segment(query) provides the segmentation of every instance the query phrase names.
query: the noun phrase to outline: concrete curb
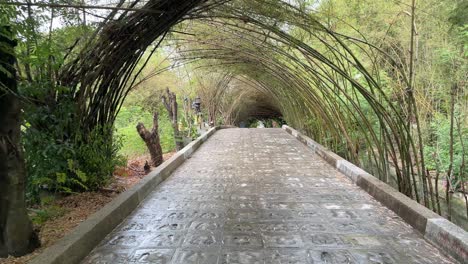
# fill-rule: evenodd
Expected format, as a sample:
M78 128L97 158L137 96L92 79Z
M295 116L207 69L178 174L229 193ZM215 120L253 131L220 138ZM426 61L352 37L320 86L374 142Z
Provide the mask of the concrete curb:
M109 233L129 215L146 197L155 187L170 176L173 171L177 168L197 150L201 145L204 142L220 128L212 128L182 149L173 156L158 167L136 185L127 191L119 195L112 201L83 222L70 233L53 245L47 248L39 255L30 261L31 264L61 264L65 263L70 264L78 263L90 253L100 242Z
M377 200L396 213L414 228L423 234L426 239L462 263L468 263L468 233L461 228L416 202L368 173L329 150L313 140L303 135L289 126L283 125L283 129L311 149L339 171L351 179L354 183L374 197Z

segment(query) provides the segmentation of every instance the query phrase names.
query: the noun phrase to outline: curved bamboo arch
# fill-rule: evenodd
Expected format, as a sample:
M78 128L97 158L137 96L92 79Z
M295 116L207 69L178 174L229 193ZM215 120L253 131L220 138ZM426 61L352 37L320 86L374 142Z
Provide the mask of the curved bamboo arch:
M174 33L172 39L181 47L179 61L195 63L203 68L217 66L233 75L251 81L251 90L268 96L268 101L277 106L288 122L332 147L347 146L344 152L351 161L358 162L360 145L364 144L367 153L377 168L376 172L384 181L388 178L389 158L396 169L397 184L400 191L419 201L419 187L424 191L424 199L427 200L427 185L424 174L424 166L420 164L410 130L403 107L389 98L379 83L376 73L366 70L374 66L365 66L352 49L364 50L372 62L377 55L385 61L392 61L381 50L363 41L350 38L336 33L323 26L320 21L303 10L279 0L149 0L142 8L159 11L157 13L129 12L110 14L108 23L96 32L98 39L92 39L78 57L65 67L61 75L61 84L72 88L69 95L79 103L78 118L86 132L100 125L112 124L136 77L147 62L143 62L142 68L138 64L148 47L154 52L173 27L183 21L188 21L181 33ZM401 72L402 80L408 80ZM354 78L357 73L362 79ZM139 4L136 0L131 7Z
M416 181L413 170L413 165L418 163L418 158L410 155L416 150L404 118L402 109L389 99L373 76L360 61L341 37L325 28L314 18L308 17L309 24L292 22L288 25L295 25L324 46L329 55L325 57L321 52L282 30L276 25L268 25L258 17L238 16L220 12L197 18L210 27L201 31L217 31L213 38L182 37L178 39L179 44L191 46L191 49L181 51L184 61L208 61L208 66L219 65L229 68L234 72L239 71L239 65L243 65L247 68L242 74L254 79L259 78L250 74L254 68L257 73L262 71L269 76L270 81L257 87L265 94L270 94L274 101L278 102L287 120L300 129L305 129L303 120L318 118L320 123L315 129L323 128L338 141L344 136L351 160L358 162L356 139L349 136L349 123L364 124L354 128L362 133L374 161L378 166L378 175L386 175L388 170L387 155L389 153L397 172L397 180L400 191L419 200ZM364 100L370 105L376 120L371 122L363 111L358 99ZM365 79L364 83L357 82L352 76L354 70L362 74ZM278 47L278 43L295 50L296 54ZM283 83L276 86L271 84L271 79ZM362 50L370 46L363 47L357 44ZM308 111L300 111L301 107ZM378 128L374 128L377 122ZM418 172L424 171L418 168Z

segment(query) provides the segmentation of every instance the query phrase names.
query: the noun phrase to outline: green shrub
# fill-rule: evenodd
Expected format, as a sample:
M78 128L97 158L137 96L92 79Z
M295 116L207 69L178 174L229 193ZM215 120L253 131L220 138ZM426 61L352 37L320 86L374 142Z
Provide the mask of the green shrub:
M31 217L32 222L36 225L40 225L39 226L43 224L47 221L51 219L57 218L62 216L67 212L65 209L58 206L50 206L43 209L35 211L34 213Z
M95 129L89 134L87 138L79 138L76 142L77 149L75 159L76 163L72 163L73 166L68 167L69 172L73 172L81 182L84 178L86 183L85 185L88 189L95 190L108 183L108 181L111 177L116 166L124 166L126 162L125 158L118 153L122 147L122 138L118 136L114 137L114 129L110 126L104 128L99 127ZM82 170L84 174L79 175Z
M24 108L25 123L22 130L23 134L22 141L25 152L26 167L28 176L27 181L27 200L31 203L39 203L39 191L44 190L55 192L70 193L97 189L106 184L111 177L115 166L125 164L125 160L118 153L122 145L120 137L113 137L113 126L98 127L94 129L85 136L79 123L74 119L75 103L68 100L63 100L53 107L45 105L26 104Z

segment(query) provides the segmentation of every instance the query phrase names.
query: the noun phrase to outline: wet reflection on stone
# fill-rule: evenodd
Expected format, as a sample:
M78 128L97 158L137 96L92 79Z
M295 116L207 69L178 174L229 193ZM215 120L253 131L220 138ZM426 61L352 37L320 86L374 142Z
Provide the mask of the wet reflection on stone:
M284 247L289 248L301 248L303 247L303 243L301 238L299 234L264 234L263 237L265 245L265 247L274 248L280 248Z
M392 264L401 263L404 261L402 260L398 261L396 254L392 254L391 252L382 250L378 251L370 251L364 250L362 251L354 251L353 254L357 260L358 263L380 264ZM407 257L405 261L408 261Z
M172 263L175 264L217 264L218 262L218 257L219 253L216 251L200 251L188 249L179 249L175 255Z
M310 250L308 255L309 263L314 264L344 264L365 263L369 263L367 262L359 262L355 260L349 251L343 250L319 250L321 251L314 250Z
M92 255L86 259L83 263L86 264L110 264L114 263L119 264L124 263L128 263L129 260L131 256L130 255L131 251L126 250L106 249L104 250L98 250L94 251Z
M171 223L157 223L153 225L152 230L159 231L172 231L183 230L188 228L189 223L178 222L175 222Z
M236 251L228 251L224 253L220 262L220 264L264 264L264 258L263 251L253 251L247 250L243 251L239 250L234 250Z
M202 231L216 231L222 228L222 224L219 222L217 222L208 220L206 221L193 221L190 227L191 230Z
M377 263L381 264L406 263L444 264L455 263L432 246L420 235L391 211L376 201L294 138L280 129L227 129L218 131L166 180L158 186L136 210L95 248L83 262L87 264L123 263L190 264L332 264Z
M246 233L242 234L240 233L230 234L226 234L225 232L224 237L224 242L225 246L230 247L254 248L262 248L263 245L261 236L251 233Z
M306 264L308 263L306 259L307 255L305 250L287 249L279 249L277 250L269 250L265 251L265 263L278 264Z
M220 245L220 242L218 236L210 232L197 232L195 233L191 233L187 235L184 242L183 247L210 247L218 245Z
M146 246L161 247L176 247L180 245L184 237L182 233L176 232L168 232L166 233L156 233L152 234L149 240L148 240L144 243Z
M171 262L172 255L174 250L168 249L137 249L130 260L130 262L137 263L152 263L167 264Z

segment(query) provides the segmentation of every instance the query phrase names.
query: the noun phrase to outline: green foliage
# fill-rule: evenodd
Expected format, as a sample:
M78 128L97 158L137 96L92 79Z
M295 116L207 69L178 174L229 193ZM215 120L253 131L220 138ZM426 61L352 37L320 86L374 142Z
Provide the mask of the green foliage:
M435 170L438 168L441 173L447 173L450 163L449 153L450 139L450 120L445 115L437 114L431 124L430 130L431 134L429 143L425 148L425 155L427 162L427 168L430 170ZM455 176L454 181L461 174L460 167L462 162L463 150L460 140L460 136L462 137L464 142L468 142L468 128L466 127L462 129L461 134L455 128L454 133L454 156L453 173ZM468 167L465 167L464 176L468 177Z
M43 189L51 191L68 193L87 190L95 190L106 184L112 175L115 166L124 164L125 162L118 152L122 146L119 138L113 138L113 131L111 127L97 127L85 139L79 131L80 127L74 118L73 112L75 104L67 100L63 100L52 108L46 105L36 105L30 102L24 104L24 115L26 122L23 127L23 143L28 174L27 189L27 197L29 202L38 202L39 192ZM21 91L23 95L31 97L31 90L37 92L42 89L36 86L24 87Z
M39 226L43 224L49 220L62 216L66 213L65 209L58 206L49 206L36 211L31 217L31 219L34 225L38 225Z
M13 18L17 15L15 7L7 5L0 5L0 24L2 25L6 25L11 23Z
M468 15L467 17L468 11L468 2L465 0L457 0L456 3L457 1L456 7L451 11L450 15L449 20L453 25L458 26L466 26L468 23Z
M182 117L179 123L181 124L181 128L180 133L184 136L193 140L197 138L199 135L197 129L197 125L195 124L195 120L196 116L188 113L187 118L183 116Z
M44 189L53 192L59 192L68 193L89 190L95 190L106 184L112 175L115 166L124 164L124 159L117 154L121 146L120 138L114 138L112 125L91 128L86 134L82 131L85 125L80 123L77 114L79 107L76 101L72 99L70 88L57 85L61 66L65 63L65 58L74 59L82 44L80 41L70 54L70 48L76 45L76 40L92 30L91 26L75 25L69 20L66 27L48 31L51 21L51 14L57 20L57 15L66 16L64 12L60 11L49 13L43 9L23 6L11 9L0 16L1 21L6 20L15 21L13 29L19 42L16 52L19 83L19 93L22 99L24 118L22 143L25 150L25 156L28 175L27 184L27 198L30 203L39 203L39 192ZM4 11L5 7L0 7Z
M34 225L40 226L47 221L61 216L65 214L67 210L63 208L54 204L56 197L52 195L45 195L41 198L39 206L40 205L38 209L33 211L30 215L30 217Z
M122 138L118 136L114 136L114 130L111 125L108 125L103 127L98 127L89 133L86 138L82 138L78 137L75 142L77 146L76 153L76 159L71 162L67 160L69 166L68 170L74 174L79 182L85 182L85 186L92 190L95 190L104 185L107 184L116 166L123 166L126 164L126 160L119 152L123 145Z

